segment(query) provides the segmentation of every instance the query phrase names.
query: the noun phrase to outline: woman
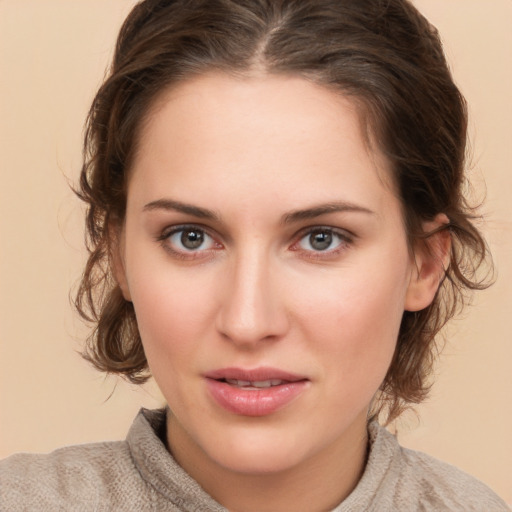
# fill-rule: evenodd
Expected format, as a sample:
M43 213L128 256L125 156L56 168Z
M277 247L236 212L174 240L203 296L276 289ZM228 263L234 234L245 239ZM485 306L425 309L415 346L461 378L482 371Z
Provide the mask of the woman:
M88 203L89 259L77 300L78 311L97 324L85 356L98 368L141 383L152 373L170 407L165 411L144 411L136 418L126 442L66 448L47 456L15 456L2 464L2 483L8 509L25 508L95 510L507 510L505 504L482 484L455 469L419 453L404 451L375 420L389 421L426 396L436 333L461 304L463 291L482 287L475 274L486 255L486 244L472 223L461 192L467 123L464 102L449 74L435 30L405 1L164 1L142 1L130 14L120 34L112 69L91 106L79 195Z

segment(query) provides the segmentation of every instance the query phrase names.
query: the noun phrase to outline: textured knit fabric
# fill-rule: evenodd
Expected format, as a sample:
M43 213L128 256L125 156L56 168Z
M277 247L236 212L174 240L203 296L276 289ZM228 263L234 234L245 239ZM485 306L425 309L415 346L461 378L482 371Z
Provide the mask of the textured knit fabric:
M199 485L177 464L162 442L165 430L165 410L142 410L136 418L125 441L65 447L47 455L25 454L14 455L0 463L0 510L12 512L23 511L65 511L69 512L108 511L162 511L213 512L226 510L203 491ZM351 494L336 508L334 512L365 511L385 512L442 511L460 511L497 512L509 510L503 501L483 484L453 467L420 453L401 448L394 437L376 423L369 426L370 446L368 462L361 480ZM317 510L312 503L311 510Z

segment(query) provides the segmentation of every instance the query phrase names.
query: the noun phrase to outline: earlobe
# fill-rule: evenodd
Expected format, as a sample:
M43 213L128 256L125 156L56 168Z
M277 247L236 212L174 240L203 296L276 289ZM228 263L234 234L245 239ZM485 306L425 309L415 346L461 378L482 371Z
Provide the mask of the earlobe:
M419 311L426 308L431 304L444 277L449 264L451 251L451 240L450 231L444 227L450 224L446 214L438 214L433 221L425 222L422 226L424 233L434 232L429 237L417 244L414 250L414 261L409 284L406 295L405 306L405 311Z
M110 241L111 239L110 255L112 271L115 278L120 288L125 300L131 302L131 296L128 284L126 273L124 257L124 231L121 229L117 229L111 228L111 233Z

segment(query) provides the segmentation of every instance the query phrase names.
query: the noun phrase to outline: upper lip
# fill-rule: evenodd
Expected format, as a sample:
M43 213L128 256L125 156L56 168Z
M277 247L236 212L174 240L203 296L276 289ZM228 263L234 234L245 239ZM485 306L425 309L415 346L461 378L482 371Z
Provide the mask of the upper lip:
M228 367L207 372L203 375L207 378L218 380L229 379L254 382L258 381L277 380L292 382L307 380L306 377L288 372L283 370L269 367L262 367L251 369L246 369L234 367Z

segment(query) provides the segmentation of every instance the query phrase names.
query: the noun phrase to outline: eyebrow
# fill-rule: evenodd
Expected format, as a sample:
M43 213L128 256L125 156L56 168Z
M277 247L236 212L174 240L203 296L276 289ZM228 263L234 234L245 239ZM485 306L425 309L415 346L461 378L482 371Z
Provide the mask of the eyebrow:
M348 202L340 201L338 202L331 202L314 206L306 209L302 209L290 212L284 215L282 219L283 224L289 224L301 221L313 219L326 214L344 212L351 212L362 213L371 215L375 215L375 212L365 207Z
M158 199L147 204L143 207L143 211L166 210L179 212L197 217L202 219L219 220L219 215L208 209L170 199Z
M326 214L345 212L354 212L375 215L375 212L365 207L348 202L342 201L337 202L331 202L313 206L309 208L292 211L283 215L281 222L284 224L290 224L306 220L313 219ZM146 204L143 208L143 211L165 210L178 212L194 216L203 219L219 221L221 216L211 210L186 203L170 199L159 199Z

